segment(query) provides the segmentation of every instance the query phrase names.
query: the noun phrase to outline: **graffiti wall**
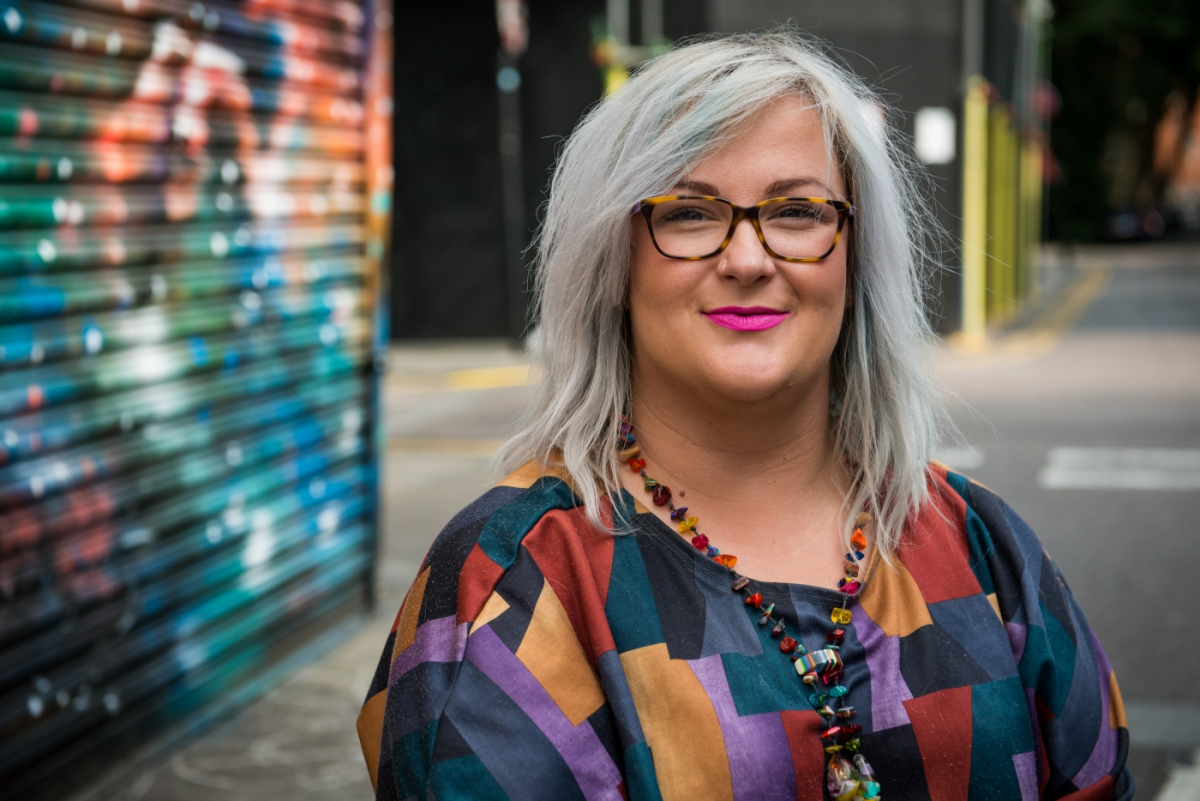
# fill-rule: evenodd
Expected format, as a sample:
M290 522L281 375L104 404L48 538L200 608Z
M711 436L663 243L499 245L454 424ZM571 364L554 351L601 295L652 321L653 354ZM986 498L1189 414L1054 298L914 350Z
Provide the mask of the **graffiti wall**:
M243 681L332 616L362 603L374 549L374 354L382 332L377 312L390 183L388 51L389 13L346 0L250 0L217 4L190 0L0 0L0 788L31 788L82 761L102 742L138 739Z

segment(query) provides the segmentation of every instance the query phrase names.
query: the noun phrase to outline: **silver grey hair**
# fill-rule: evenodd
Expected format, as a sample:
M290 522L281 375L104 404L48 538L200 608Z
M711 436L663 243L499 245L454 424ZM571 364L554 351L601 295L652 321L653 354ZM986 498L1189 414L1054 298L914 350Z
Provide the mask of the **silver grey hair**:
M895 554L905 521L927 500L927 464L943 423L939 391L928 364L931 334L924 311L924 274L930 263L928 205L920 189L920 174L898 133L887 125L882 99L815 39L792 29L697 41L650 61L623 86L592 109L566 143L553 175L545 217L536 242L535 312L540 325L535 356L542 375L537 398L519 431L497 455L506 470L534 460L566 469L594 524L600 525L601 495L619 490L616 442L623 412L630 407L631 352L625 317L629 275L631 211L639 199L663 193L781 95L800 94L818 110L858 212L848 227L854 297L833 356L832 425L853 483L844 508L844 538L850 537L857 511L866 508L875 518L873 538L885 559Z

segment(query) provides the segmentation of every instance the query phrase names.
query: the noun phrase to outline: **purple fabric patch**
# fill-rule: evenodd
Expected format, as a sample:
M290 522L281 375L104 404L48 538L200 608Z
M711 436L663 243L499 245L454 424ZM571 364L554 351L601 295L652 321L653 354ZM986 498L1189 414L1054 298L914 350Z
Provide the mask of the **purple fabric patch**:
M1019 665L1022 659L1027 637L1027 627L1018 623L1008 621L1005 625L1012 650L1015 664Z
M575 778L586 799L622 799L618 787L622 781L620 772L589 723L585 720L577 727L573 726L556 703L517 657L499 638L489 626L484 626L470 636L466 658L503 691L545 735L562 757Z
M688 662L713 705L720 725L731 774L735 801L754 801L758 799L778 799L788 801L796 798L795 773L784 727L779 711L740 716L736 710L720 654Z
M461 661L466 643L468 623L455 625L456 615L451 615L427 621L417 627L413 643L395 658L390 668L388 684L389 688L401 677L422 663L435 662L452 663Z
M1021 801L1037 801L1038 797L1037 764L1035 752L1027 752L1012 756L1021 794Z
M908 724L910 720L903 703L913 697L902 676L899 664L899 636L886 637L881 629L860 605L856 608L854 625L859 640L865 650L866 660L870 672L872 731L878 731Z
M1109 678L1111 674L1111 666L1097 637L1093 631L1092 642L1097 664L1102 710L1100 729L1095 745L1087 761L1072 780L1076 787L1083 789L1102 779L1109 774L1115 763L1118 744L1117 730L1110 727L1109 722L1111 703L1109 687Z

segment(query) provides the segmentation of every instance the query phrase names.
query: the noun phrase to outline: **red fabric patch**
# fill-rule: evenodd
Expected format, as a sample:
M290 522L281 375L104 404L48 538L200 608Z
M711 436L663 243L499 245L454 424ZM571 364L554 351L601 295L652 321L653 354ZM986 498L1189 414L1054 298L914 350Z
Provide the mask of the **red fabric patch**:
M965 801L968 796L971 770L972 716L971 686L939 691L903 702L911 722L922 760L931 801Z
M1045 728L1055 717L1053 713L1040 697L1035 692L1032 696L1037 719L1037 730L1034 735L1039 763L1039 797L1044 794L1049 783L1050 767L1048 756L1043 743L1042 732Z
M614 550L613 536L597 529L590 524L583 509L578 507L570 510L552 510L546 513L522 539L522 544L530 553L566 611L576 635L594 668L598 655L616 648L604 610Z
M1111 775L1106 775L1102 779L1087 787L1070 794L1060 797L1064 801L1108 801L1114 797L1114 782Z
M969 555L965 531L966 503L945 481L944 474L931 471L929 477L930 500L921 510L916 520L908 523L898 551L899 558L910 573L928 604L980 594L982 590L969 565Z
M465 561L458 580L458 592L456 618L456 624L474 621L491 595L504 572L502 568L490 559L476 542Z
M822 798L824 794L825 761L826 756L823 750L820 734L822 723L820 716L813 710L788 710L780 713L792 758L795 773L798 801L809 801Z

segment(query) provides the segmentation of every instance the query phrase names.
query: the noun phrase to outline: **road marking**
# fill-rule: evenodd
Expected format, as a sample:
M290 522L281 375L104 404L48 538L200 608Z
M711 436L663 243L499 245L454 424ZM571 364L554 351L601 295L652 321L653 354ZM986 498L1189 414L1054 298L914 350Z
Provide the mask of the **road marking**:
M1048 453L1046 463L1039 474L1039 484L1046 489L1200 490L1200 449L1140 449L1063 447L1053 449Z
M1200 747L1200 704L1181 702L1126 702L1125 707L1129 727L1131 747L1142 749L1169 749L1175 751Z
M515 365L454 371L444 375L444 383L447 389L458 391L523 386L536 382L537 376L528 364Z
M970 338L957 332L946 339L951 350L968 355L1008 357L1018 356L1035 357L1053 349L1091 306L1107 290L1113 271L1107 267L1095 267L1086 270L1053 298L1023 327L1007 335L993 339L985 335Z
M409 455L413 454L451 456L477 458L491 458L505 441L498 439L428 438L391 437L388 441L388 453L394 455Z

